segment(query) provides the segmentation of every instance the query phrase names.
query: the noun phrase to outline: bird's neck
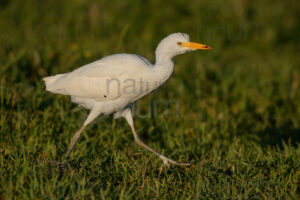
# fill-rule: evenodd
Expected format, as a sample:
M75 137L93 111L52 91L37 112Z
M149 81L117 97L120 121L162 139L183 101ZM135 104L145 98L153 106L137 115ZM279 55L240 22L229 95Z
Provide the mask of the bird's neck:
M169 78L172 73L174 69L174 64L171 56L166 56L163 54L157 54L156 52L156 62L154 66L154 70L156 74L159 79L159 82L163 83L164 82Z
M163 46L160 44L159 44L155 52L156 60L156 61L155 65L160 66L165 65L169 65L167 64L173 63L172 60L172 58L176 55L174 55Z

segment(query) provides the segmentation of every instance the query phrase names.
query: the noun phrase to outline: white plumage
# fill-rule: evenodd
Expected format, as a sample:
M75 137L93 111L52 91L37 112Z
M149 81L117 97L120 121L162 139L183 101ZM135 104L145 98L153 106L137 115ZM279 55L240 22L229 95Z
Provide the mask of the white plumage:
M163 161L163 165L168 165L168 162L180 165L188 165L191 163L179 163L162 155L155 150L144 144L138 137L135 131L132 116L130 105L135 101L154 90L162 84L169 78L173 71L174 65L171 59L176 55L184 53L189 50L204 49L212 49L206 45L189 42L189 35L181 33L173 33L162 40L159 44L156 50L156 63L153 65L146 59L138 55L132 54L116 54L105 57L99 60L81 67L71 72L48 77L44 78L46 86L46 90L56 94L70 95L73 102L85 107L91 111L83 126L75 135L71 142L69 150L66 155L67 160L75 143L86 126L98 116L101 114L114 114L114 118L122 117L126 118L132 130L137 143L158 155Z

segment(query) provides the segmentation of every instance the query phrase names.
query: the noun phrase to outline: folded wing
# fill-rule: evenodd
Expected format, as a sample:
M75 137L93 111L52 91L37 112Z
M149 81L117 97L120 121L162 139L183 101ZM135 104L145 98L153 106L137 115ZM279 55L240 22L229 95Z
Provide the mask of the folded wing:
M46 89L51 92L83 98L92 99L99 101L111 101L116 99L122 96L122 84L127 80L138 80L147 69L147 68L151 67L149 61L148 63L144 60L137 56L132 54L118 54L109 56L97 61L84 66L77 69L72 72L65 74L61 74L54 76L43 78L46 83Z

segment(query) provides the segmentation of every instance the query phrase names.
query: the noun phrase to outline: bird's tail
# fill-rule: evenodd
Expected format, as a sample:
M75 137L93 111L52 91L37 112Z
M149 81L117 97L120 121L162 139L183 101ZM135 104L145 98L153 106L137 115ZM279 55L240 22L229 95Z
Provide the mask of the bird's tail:
M46 90L48 91L52 91L50 88L50 86L54 83L59 79L66 76L68 73L64 74L60 74L53 76L51 76L43 78L44 81L46 86Z

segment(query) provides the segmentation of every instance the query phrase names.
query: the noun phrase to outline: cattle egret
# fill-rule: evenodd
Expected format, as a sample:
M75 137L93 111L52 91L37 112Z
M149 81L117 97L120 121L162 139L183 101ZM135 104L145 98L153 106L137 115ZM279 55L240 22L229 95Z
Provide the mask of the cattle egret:
M169 163L177 165L187 166L192 163L181 163L168 158L152 148L146 145L137 135L133 121L131 105L137 100L146 95L160 86L169 78L173 71L174 65L172 58L177 55L190 51L200 49L209 50L211 47L201 44L190 42L188 34L180 33L173 33L162 40L159 44L155 52L156 56L156 62L153 66L147 59L135 54L116 54L105 57L99 60L83 66L71 72L43 78L46 85L46 90L56 94L70 95L72 102L76 103L90 110L90 112L82 127L77 131L72 139L68 150L62 163L64 164L69 157L76 142L88 124L92 122L95 118L101 114L107 115L114 114L114 119L122 117L126 119L132 131L136 143L141 146L154 153L162 159L163 163L162 167L167 165L169 168Z

